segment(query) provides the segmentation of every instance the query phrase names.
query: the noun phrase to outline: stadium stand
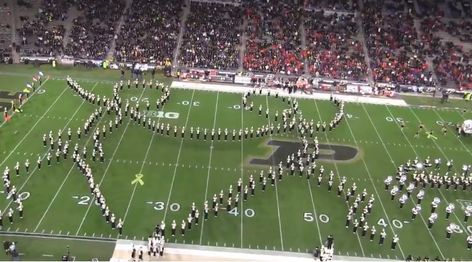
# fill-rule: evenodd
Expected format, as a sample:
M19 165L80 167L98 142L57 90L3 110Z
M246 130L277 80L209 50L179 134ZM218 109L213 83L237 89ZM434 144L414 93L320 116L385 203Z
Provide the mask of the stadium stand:
M59 56L66 55L76 58L100 60L111 58L118 62L138 62L162 65L163 61L174 61L174 67L229 70L241 70L251 73L265 73L295 76L306 74L321 78L364 82L389 83L396 85L435 86L437 81L443 87L465 89L472 88L472 66L468 65L472 52L472 21L467 17L471 12L471 5L466 1L438 0L433 3L428 0L385 1L367 0L329 0L278 1L256 0L252 1L230 0L133 0L130 9L126 8L125 0L113 1L85 1L17 0L13 16L17 26L12 27L7 17L13 13L7 3L1 7L0 32L0 58L4 63L10 55L12 44L23 56ZM16 34L17 43L13 43L12 36Z
M180 51L179 65L187 67L227 69L237 69L239 65L239 52L241 41L242 27L242 10L240 6L228 4L191 2L190 12L185 25L185 30Z
M410 14L404 11L405 8L403 4L396 4L380 6L373 2L364 3L364 8L362 11L362 21L365 32L366 42L368 53L370 57L374 80L380 82L407 85L418 85L433 86L434 84L432 73L425 59L424 45L420 40L414 24L414 17Z
M63 41L65 30L64 26L61 22L67 18L67 13L72 1L64 1L42 0L37 9L37 13L33 16L23 16L19 18L23 23L21 27L18 30L19 38L21 39L22 53L29 55L45 55L49 56L60 55L63 49ZM29 2L20 1L18 5L24 5L26 8L33 7Z
M247 38L246 52L243 60L244 69L254 72L267 72L287 74L302 74L304 69L304 60L302 56L300 27L302 14L302 6L287 0L279 1L252 1L245 4L245 15L248 21L246 29Z
M125 22L116 41L117 42L115 57L120 62L131 62L129 61L148 63L152 61L160 63L165 59L171 59L177 43L180 26L180 18L182 10L183 0L160 0L156 1L144 0L133 0L133 6L125 18Z
M358 39L358 29L354 14L345 14L333 12L319 11L306 11L304 19L307 45L307 56L309 67L309 73L318 76L327 78L352 80L359 81L366 81L367 69L362 46Z
M120 0L116 1L100 1L86 0L82 1L76 2L78 10L82 11L84 13L74 20L70 38L71 38L64 51L65 54L78 58L95 59L104 59L109 51L110 45L114 35L118 20L121 16L125 5L124 1Z

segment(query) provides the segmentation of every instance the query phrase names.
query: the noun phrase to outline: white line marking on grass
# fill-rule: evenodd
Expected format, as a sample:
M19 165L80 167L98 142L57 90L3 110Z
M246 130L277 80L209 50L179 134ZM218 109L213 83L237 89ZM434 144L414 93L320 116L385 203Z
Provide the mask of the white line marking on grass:
M356 234L358 240L359 246L364 257L364 254L365 256L364 249L362 243L358 234ZM334 166L336 170L336 175L338 179L338 181L341 181L340 173L336 162L334 162ZM318 116L320 121L322 120L321 114L316 101L315 99L314 102ZM323 132L326 140L330 147L331 149L330 141L326 132ZM348 205L346 202L346 207L348 207ZM351 179L353 180L352 176Z
M71 117L70 117L68 121L61 130L64 132L65 128L69 125L72 120L82 107L86 100L83 100ZM25 187L27 183L33 175L37 169L37 165L35 165L35 166L31 173L26 179L18 190L19 193L24 187ZM13 201L10 201L7 205L3 210L7 210ZM50 152L50 147L41 159L41 161L45 158L48 152ZM93 86L92 91L95 89L96 85ZM34 129L34 125L30 130L30 132ZM66 88L63 92L65 92Z
M284 250L284 246L282 228L281 221L280 208L278 192L278 180L276 180L275 187L277 210L278 217L279 231L280 235L281 247L282 251ZM269 108L268 97L266 94L266 103L267 109ZM269 126L271 125L270 117L267 119ZM275 168L276 164L275 162L274 164L274 159L272 159L272 164ZM270 134L271 140L272 138L272 134Z
M23 142L28 136L35 128L38 124L54 106L59 100L62 96L68 89L69 88L64 88L64 89L60 94L48 108L41 117L39 117L37 121L35 123L23 137L17 144L3 160L0 164L1 167L9 158L15 151ZM0 126L1 127L7 122L3 122ZM44 84L46 81L43 83Z
M368 176L369 179L381 206L388 223L393 234L396 234L393 228L393 226L387 213L384 205L376 186L374 181L373 180L372 175L366 163L364 158L362 158L362 161L367 172ZM353 131L349 123L349 121L347 117L346 116L345 121L356 145L358 148L359 146L357 140L354 135ZM403 257L405 257L403 250L401 247L400 243L398 243L398 246ZM368 114L368 116L370 120L370 116Z
M36 91L33 92L23 104L22 106L32 99L32 98L36 93L37 95L37 89L38 90L49 80L49 76L48 78L46 78L44 82L36 89ZM12 111L11 117L12 117L16 114L15 110L13 113ZM5 123L7 122L2 122L4 123L0 124L0 129ZM66 90L69 88L65 87L65 91ZM59 96L59 97L62 96L62 92ZM1 163L0 165L1 167Z
M156 132L153 132L151 138L150 142L147 149L139 171L138 174L142 174L143 169L149 154L152 143L153 143ZM125 222L131 205L138 183L135 183L133 190L124 215L123 219L123 223ZM162 118L159 118L157 122L157 125L159 125ZM164 104L164 107L161 109L163 110L165 106ZM143 95L144 91L144 89L142 93Z
M207 174L206 185L204 197L204 202L207 198L211 169L210 167L212 162L212 157L214 141L212 139L211 143L209 157L208 166L209 166ZM217 95L216 100L214 113L213 126L212 128L215 129L217 116L218 106L219 96L219 92L217 92ZM200 246L202 244L202 240L203 236L204 225L205 219L203 219L201 225L200 235L199 242ZM226 247L226 242L225 245Z
M394 160L379 133L368 112L365 107L364 105L363 108L370 122L374 128L375 131L384 149L391 161L391 162L396 170L397 166ZM428 229L426 221L421 213L420 212L420 217L427 231L431 237L433 241L441 256L444 258L444 256L437 242L435 237L434 237L429 229ZM403 135L412 149L416 156L418 156L417 152L412 145L410 141L405 134L403 130L400 129ZM392 113L387 105L385 105L386 108L389 114L394 118L393 114ZM410 201L415 205L414 200L410 197Z
M104 179L107 174L112 162L113 162L114 156L115 156L127 130L131 121L131 117L130 116L127 123L118 143L115 149L114 150L102 177L99 184L102 185ZM78 234L87 216L92 205L93 202L94 204L95 197L93 196L81 221L76 231L76 235ZM141 99L144 93L145 89L143 89L139 98L139 100Z
M170 188L168 196L166 203L163 220L165 221L165 220L167 213L172 192L174 184L177 171L177 165L179 162L183 144L184 140L185 139L181 138L181 142L179 148L176 161L176 166L175 166L173 174ZM185 127L187 126L190 114L190 112L192 108L195 91L193 89L189 107L187 113L186 120L184 126Z
M468 232L468 229L463 224L461 219L457 216L455 212L453 212L453 214L457 220L460 226L463 228L464 232ZM432 140L435 146L442 154L445 158L446 160L450 160L447 155L446 155L442 149L437 143L435 140ZM449 204L449 202L446 197L442 191L442 189L438 189L439 192L446 203L447 204ZM421 121L415 112L410 108L410 110L417 120L417 121L421 122ZM466 150L468 151L469 155L472 155L467 149L460 139L455 136L454 135L455 138L459 140L459 141ZM433 109L433 110L441 120L441 121L445 122L443 118ZM413 147L411 147L417 156L418 156L417 152L415 151ZM409 139L405 137L409 143Z
M69 170L66 176L54 195L47 208L38 222L38 223L33 231L34 232L36 232L43 220L49 211L52 205L59 194L62 188L70 175L74 169L75 165L73 165Z
M312 191L311 186L311 184L310 179L307 179L307 185L309 190L311 203L312 204L312 208L314 213L315 220L317 229L320 242L320 243L324 243L323 242L321 234L319 225L318 216L315 205Z

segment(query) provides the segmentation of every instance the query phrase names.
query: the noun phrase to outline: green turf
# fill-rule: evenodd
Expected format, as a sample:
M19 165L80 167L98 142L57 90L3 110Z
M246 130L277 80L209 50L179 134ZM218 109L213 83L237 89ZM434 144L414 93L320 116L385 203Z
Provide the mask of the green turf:
M441 103L441 97L438 97L438 96L434 98L430 96L425 96L405 95L401 95L401 98L405 100L409 105L424 106L431 106L439 108L448 108L461 109L470 110L472 107L472 102L470 101L465 100L457 98L452 98L447 101L448 102Z
M360 157L350 162L320 162L328 172L333 169L336 175L332 193L328 192L326 179L319 188L314 179L308 181L305 177L287 176L274 187L268 186L267 192L256 191L256 195L241 203L237 216L224 213L225 201L217 219L210 212L210 219L195 226L185 236L169 237L169 242L301 252L309 252L330 234L334 234L336 254L388 258L402 258L407 255L467 259L472 259L472 255L465 247L466 232L472 228L471 222L461 224L463 213L456 199L471 199L470 192L428 189L421 213L426 221L429 214L429 205L435 195L442 199L439 212L440 220L428 231L420 216L414 221L410 221L412 202L408 202L402 210L398 206L398 200L391 201L389 193L383 190L383 181L387 175L395 175L396 167L417 155L421 158L428 156L455 159L455 169L460 170L461 163L469 163L472 155L472 138L457 138L451 126L447 135L442 135L439 122L457 122L472 118L471 111L397 107L351 103L344 107L348 117L333 132L316 134L321 142L354 146L360 150ZM172 90L170 101L162 111L179 113L178 119L160 119L171 126L171 137L155 134L124 117L122 126L104 139L105 163L89 161L95 177L113 212L126 220L122 239L141 239L150 234L156 224L165 219L169 230L171 220L176 219L179 229L181 220L187 217L192 201L201 211L204 200L209 200L222 189L226 192L231 183L236 190L236 180L242 177L246 183L252 173L257 181L259 173L268 167L249 165L251 157L265 158L274 150L266 145L270 137L235 142L190 140L173 137L173 126L237 129L267 124L269 120L257 115L257 106L269 107L272 115L277 109L280 114L288 105L275 97L258 96L249 98L255 103L254 112L240 109L241 95L217 92L182 90ZM82 86L98 94L110 97L112 83L119 80L119 71L94 70L24 66L1 66L0 71L1 90L22 90L33 73L42 70L51 78L43 85L44 93L34 95L23 108L24 112L15 116L0 128L0 171L7 165L12 170L17 161L30 160L32 169L36 167L37 155L45 153L41 140L43 133L71 127L74 135L72 146L76 143L75 131L94 110L95 106L84 102L69 89L61 78L70 75L78 78ZM102 238L116 238L117 234L104 221L99 208L92 203L86 180L73 165L70 159L56 164L53 157L53 165L18 177L12 175L12 182L19 188L24 185L20 192L28 192L32 195L24 202L26 216L20 221L17 217L11 226L4 217L4 231ZM379 220L386 221L387 243L382 246L354 233L343 226L348 207L343 198L336 197L336 187L341 176L348 177L347 187L356 182L360 193L364 187L376 198L373 211L367 221L380 232ZM337 110L329 101L299 100L304 118L329 121ZM153 109L160 92L133 88L121 92L123 99L140 100L142 109L147 98ZM457 208L451 220L461 225L462 233L454 234L451 240L446 240L444 210L447 201L456 203ZM35 238L22 238L18 246L28 259L48 259L39 255ZM420 122L433 131L438 140L428 139L424 133L418 138L413 137ZM61 249L53 244L44 244L41 252L60 253ZM274 135L273 139L298 141L296 134ZM390 247L393 232L400 236L400 245L393 251ZM144 174L144 186L130 183L138 173ZM80 148L88 144L90 154L91 141L88 136L79 141ZM86 246L77 241L75 250L88 250ZM105 116L100 121L100 127L115 116ZM2 197L0 207L3 211L9 201ZM407 124L403 131L399 127L399 118ZM95 255L101 258L110 253L105 253Z

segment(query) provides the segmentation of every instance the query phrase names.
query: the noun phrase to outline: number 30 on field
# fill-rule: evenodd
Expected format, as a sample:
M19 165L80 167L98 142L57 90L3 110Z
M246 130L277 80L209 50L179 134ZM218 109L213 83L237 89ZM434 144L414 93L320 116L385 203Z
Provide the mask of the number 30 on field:
M313 222L315 220L315 216L311 212L308 212L304 213L304 220L308 222ZM328 223L330 220L329 216L325 214L321 214L318 216L320 221L323 223Z

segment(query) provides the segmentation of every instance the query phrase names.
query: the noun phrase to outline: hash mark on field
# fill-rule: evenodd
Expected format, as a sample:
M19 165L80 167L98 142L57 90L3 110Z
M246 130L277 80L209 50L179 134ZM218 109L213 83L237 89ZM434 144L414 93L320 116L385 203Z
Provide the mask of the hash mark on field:
M67 235L70 235L70 232L68 230Z
M23 231L26 232L28 231L28 228L27 228Z
M50 234L53 234L54 231L52 230L51 229Z
M45 231L45 229L43 229L41 233L44 233Z
M61 235L62 231L61 229L58 234Z
M19 230L18 226L15 231L16 232L20 231Z

